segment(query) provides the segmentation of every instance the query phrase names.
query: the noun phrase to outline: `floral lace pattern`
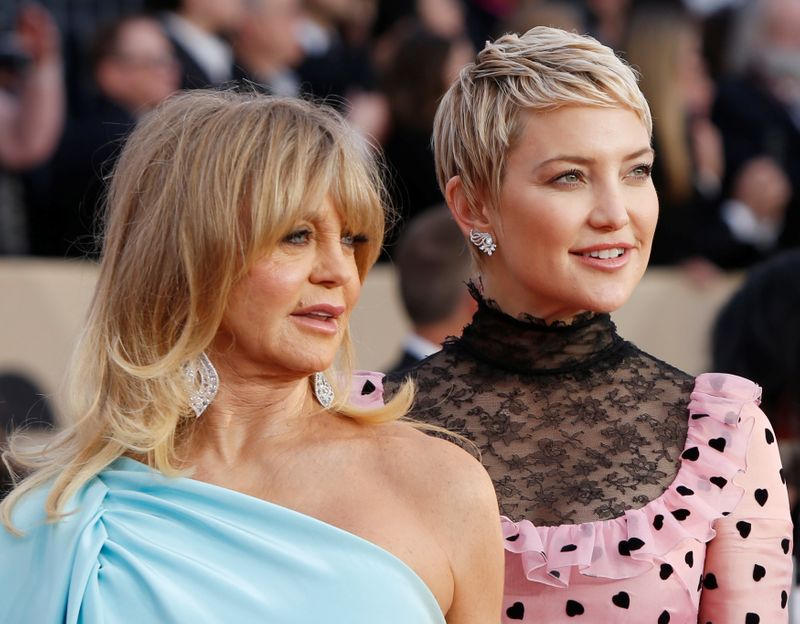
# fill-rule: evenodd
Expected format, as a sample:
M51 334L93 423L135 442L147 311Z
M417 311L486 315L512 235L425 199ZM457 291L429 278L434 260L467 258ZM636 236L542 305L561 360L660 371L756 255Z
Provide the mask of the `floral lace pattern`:
M482 460L494 482L503 514L513 519L526 518L539 527L613 519L628 510L641 508L664 492L676 476L687 433L687 406L694 379L621 339L608 314L578 316L571 324L548 325L533 317L511 318L472 289L480 305L472 323L465 329L461 338L448 340L442 351L428 358L410 372L418 387L412 418L439 425L472 440L481 450ZM388 378L385 384L389 395L401 378Z

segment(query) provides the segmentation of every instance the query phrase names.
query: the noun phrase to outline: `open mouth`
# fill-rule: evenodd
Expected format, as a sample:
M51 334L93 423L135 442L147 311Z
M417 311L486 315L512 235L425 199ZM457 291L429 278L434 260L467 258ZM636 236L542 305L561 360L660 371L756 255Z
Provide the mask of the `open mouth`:
M614 259L622 256L626 253L626 249L622 248L608 248L610 249L595 250L579 254L586 257L601 259Z

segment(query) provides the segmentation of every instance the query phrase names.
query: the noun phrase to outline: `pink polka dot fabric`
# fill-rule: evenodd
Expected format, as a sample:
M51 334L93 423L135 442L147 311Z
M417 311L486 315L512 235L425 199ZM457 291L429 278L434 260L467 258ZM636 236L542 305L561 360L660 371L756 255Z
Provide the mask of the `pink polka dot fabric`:
M787 494L775 438L768 419L759 408L760 387L745 379L731 375L705 374L697 377L688 410L689 428L678 475L664 493L641 508L628 510L623 516L611 520L540 528L525 520L502 519L506 551L506 586L502 622L557 624L563 622L661 624L778 624L788 621L787 601L792 571L791 548L792 529Z

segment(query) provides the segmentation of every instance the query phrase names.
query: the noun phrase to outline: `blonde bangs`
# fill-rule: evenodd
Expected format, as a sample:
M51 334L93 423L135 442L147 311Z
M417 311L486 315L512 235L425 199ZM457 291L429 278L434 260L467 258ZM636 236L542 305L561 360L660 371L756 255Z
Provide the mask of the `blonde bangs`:
M23 496L44 483L53 482L45 509L50 520L58 519L71 495L120 455L134 455L166 475L174 474L182 459L176 455L193 422L181 367L208 347L219 328L231 290L257 257L270 249L329 194L351 235L364 235L368 241L355 247L361 281L377 258L384 233L383 187L373 153L337 113L304 101L228 91L191 91L176 95L140 121L126 143L111 180L100 274L88 318L71 366L70 395L65 406L70 423L45 446L26 450L12 438L8 461L30 473L0 505L0 522L11 528L11 510ZM347 391L340 393L342 413L362 422L384 422L404 415L414 390L411 386L380 410L362 411L347 405ZM348 333L342 351L343 372L346 378L352 361Z

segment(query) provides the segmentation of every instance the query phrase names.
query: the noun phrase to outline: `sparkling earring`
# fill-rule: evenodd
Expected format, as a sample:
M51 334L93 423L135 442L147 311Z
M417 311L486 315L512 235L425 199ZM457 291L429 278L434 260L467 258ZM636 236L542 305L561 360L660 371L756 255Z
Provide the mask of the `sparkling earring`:
M471 229L469 233L470 241L482 252L489 256L493 254L497 247L496 243L495 243L491 234L484 232L482 232Z
M197 418L201 416L216 396L219 386L219 378L216 370L205 353L201 353L195 360L186 363L183 367L186 382L190 392L189 397L189 402Z
M314 394L318 402L326 409L332 407L334 400L334 392L332 387L322 372L316 372L313 377L313 388Z

